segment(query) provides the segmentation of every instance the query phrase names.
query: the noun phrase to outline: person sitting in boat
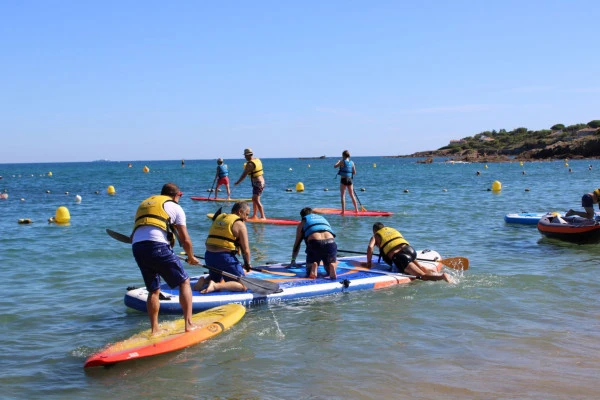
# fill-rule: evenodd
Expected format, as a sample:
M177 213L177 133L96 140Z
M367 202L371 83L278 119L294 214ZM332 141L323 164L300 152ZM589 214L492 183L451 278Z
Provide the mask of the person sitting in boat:
M291 267L296 266L296 258L298 254L302 239L306 244L306 272L308 277L312 279L317 278L317 272L319 264L322 261L328 277L331 279L336 279L337 255L337 245L335 241L335 235L328 221L322 216L314 213L310 207L305 207L300 212L302 219L296 230L296 237L292 252Z
M437 274L429 271L418 262L416 252L399 231L390 227L386 227L383 223L378 222L373 225L373 235L369 242L367 250L367 268L372 268L372 261L373 251L375 244L380 249L380 253L385 262L392 267L392 271L413 275L418 279L435 281L444 280L448 282L452 282L451 278L447 273Z
M217 179L217 185L215 191L215 201L218 197L219 186L225 185L227 192L227 200L230 200L230 193L229 176L228 178L229 173L227 163L226 165L221 157L217 161L217 167L216 172L215 179Z
M566 217L574 215L589 219L594 219L594 213L593 204L599 204L599 210L600 208L600 187L591 193L587 193L583 195L581 199L582 206L586 212L574 211L573 209L569 209L565 215Z
M250 212L249 204L242 202L236 202L233 206L230 214L217 212L213 218L213 222L210 228L206 242L205 261L207 265L236 276L244 276L246 271L251 271L251 254L245 222ZM208 279L200 278L193 288L203 294L215 291L246 291L247 289L242 283L230 277L224 276L218 272L210 269ZM235 255L241 251L244 262L243 267Z

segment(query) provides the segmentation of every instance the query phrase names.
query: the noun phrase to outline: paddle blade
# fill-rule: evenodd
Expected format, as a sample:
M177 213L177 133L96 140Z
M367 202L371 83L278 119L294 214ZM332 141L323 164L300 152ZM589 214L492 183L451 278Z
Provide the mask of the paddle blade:
M112 237L112 238L122 242L125 243L131 244L132 242L131 238L128 236L121 234L110 229L106 229L107 234Z
M469 262L468 258L464 257L452 257L450 258L442 259L440 262L444 265L452 269L463 271L467 270L469 267Z
M245 285L248 289L257 294L263 295L267 295L281 292L282 290L277 283L273 282L266 281L258 279L242 277L239 277L239 281Z

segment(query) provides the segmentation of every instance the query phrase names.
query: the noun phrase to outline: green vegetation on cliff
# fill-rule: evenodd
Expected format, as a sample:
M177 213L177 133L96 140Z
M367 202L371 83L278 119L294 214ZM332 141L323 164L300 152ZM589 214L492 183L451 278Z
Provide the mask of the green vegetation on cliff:
M435 151L421 152L411 155L417 157L450 157L455 160L476 161L499 161L513 157L519 159L582 158L600 157L600 120L593 120L586 124L579 124L567 126L558 123L546 130L532 131L522 127L509 131L503 129L483 132L460 140L452 140L450 144Z

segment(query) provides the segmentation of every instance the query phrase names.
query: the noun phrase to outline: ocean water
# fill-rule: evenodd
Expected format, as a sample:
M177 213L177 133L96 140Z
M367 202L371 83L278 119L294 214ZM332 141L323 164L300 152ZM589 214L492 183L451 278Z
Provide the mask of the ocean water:
M172 180L185 192L181 202L188 216L188 227L197 253L202 254L210 221L204 215L217 209L219 204L191 201L189 196L205 196L212 183L216 162L204 160L164 161L109 162L37 164L0 164L0 190L10 196L0 202L0 264L4 285L0 303L0 358L2 398L55 399L83 398L362 399L400 398L527 399L590 399L600 397L600 318L598 313L600 246L575 245L542 238L534 226L504 224L503 215L512 212L538 212L580 209L580 195L600 186L600 163L596 160L496 164L416 164L414 159L357 157L356 192L365 209L395 212L393 216L378 218L329 216L340 249L365 251L373 223L379 220L400 230L416 249L435 249L445 257L462 256L469 257L471 268L462 274L454 273L457 283L421 282L374 291L357 292L249 309L245 317L230 330L202 344L168 355L84 371L84 359L105 346L149 327L147 315L124 307L123 296L127 286L142 286L141 276L128 246L113 240L105 232L106 227L128 235L138 203ZM335 176L334 157L325 160L263 159L267 185L262 199L268 217L298 219L301 207L339 207L339 179ZM289 261L294 239L294 227L248 224L254 266L271 261ZM68 208L72 219L68 227L46 223L60 205ZM249 179L233 189L232 197L251 197ZM234 180L241 174L243 160L227 160ZM488 191L496 179L502 183L502 192ZM192 276L205 272L198 267L185 267ZM299 181L305 185L305 192L290 191ZM17 224L20 218L32 218L32 225ZM117 190L114 196L106 194L109 184ZM75 203L77 193L83 202Z

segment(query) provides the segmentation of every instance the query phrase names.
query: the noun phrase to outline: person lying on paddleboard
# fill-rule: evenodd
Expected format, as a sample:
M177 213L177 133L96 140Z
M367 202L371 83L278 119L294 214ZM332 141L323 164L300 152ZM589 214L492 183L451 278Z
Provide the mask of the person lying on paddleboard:
M585 212L574 211L573 209L569 209L565 215L566 217L576 215L585 218L594 220L594 215L593 205L598 204L600 210L600 187L591 193L587 193L583 195L581 199L582 207L584 208Z
M448 282L452 282L451 278L447 273L437 274L430 272L419 263L416 258L417 256L416 252L400 232L390 227L386 227L383 223L378 222L373 225L373 235L369 242L367 250L367 268L372 268L372 263L373 249L375 245L380 249L380 253L385 262L392 267L392 271L416 276L418 279L435 281L444 280Z
M252 187L252 195L253 211L251 219L259 218L266 219L263 206L260 199L265 186L264 174L261 160L253 157L253 153L252 149L248 148L244 150L244 155L246 162L243 173L234 185L237 185L243 181L247 175L250 175ZM257 212L261 216L257 218Z
M329 278L336 279L337 253L337 245L335 241L335 235L328 221L322 216L317 214L313 214L313 210L309 207L305 207L301 211L302 222L297 226L295 242L293 248L292 257L290 265L293 268L296 264L296 258L298 254L302 239L306 244L306 272L308 277L313 279L317 278L318 265L322 261Z
M227 192L227 200L230 200L230 193L229 176L228 178L229 173L227 163L226 165L221 157L217 161L217 167L216 172L215 179L218 179L217 184L215 191L215 201L218 197L219 186L225 185Z
M248 204L244 202L236 202L232 207L231 214L223 213L217 213L213 218L213 222L210 228L206 242L205 261L206 265L231 274L237 277L244 276L246 272L251 270L250 260L251 256L247 230L245 223L250 211ZM217 271L211 269L207 281L203 277L198 280L193 289L205 294L215 291L244 291L248 289L241 283L233 278L222 275ZM243 266L235 256L241 251L244 262Z
M345 215L345 193L347 189L350 196L357 214L359 212L353 188L353 177L356 173L356 170L354 162L350 160L350 154L348 150L344 150L342 154L342 159L337 161L333 168L339 168L338 175L341 175L340 184L341 206L341 215Z
M171 288L178 286L180 294L179 299L183 312L185 321L185 330L190 331L195 329L192 319L192 294L190 286L190 278L182 266L179 258L172 250L176 236L188 256L187 262L192 265L198 265L199 261L194 255L192 241L187 230L185 213L178 202L183 194L175 183L168 183L163 186L160 196L152 196L141 203L136 212L134 228L132 235L132 252L142 274L148 293L146 304L153 336L160 333L158 318L160 306L160 283L161 276Z

